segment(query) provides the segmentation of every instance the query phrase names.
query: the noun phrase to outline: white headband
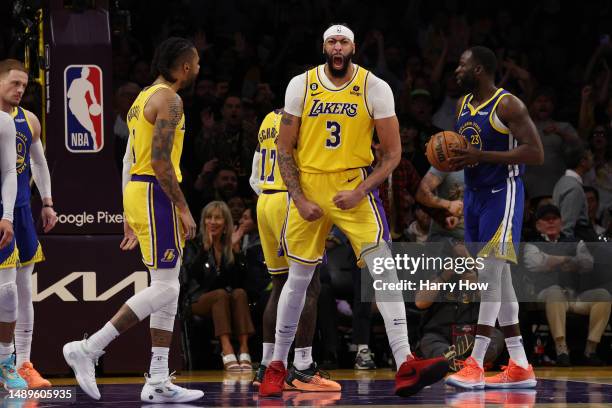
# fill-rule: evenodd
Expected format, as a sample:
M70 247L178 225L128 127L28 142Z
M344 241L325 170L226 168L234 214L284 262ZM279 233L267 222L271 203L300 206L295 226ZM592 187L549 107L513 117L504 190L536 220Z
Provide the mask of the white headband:
M341 25L333 25L326 30L323 35L323 39L324 43L329 37L339 35L343 36L347 38L352 42L354 42L354 35L352 31L348 27Z

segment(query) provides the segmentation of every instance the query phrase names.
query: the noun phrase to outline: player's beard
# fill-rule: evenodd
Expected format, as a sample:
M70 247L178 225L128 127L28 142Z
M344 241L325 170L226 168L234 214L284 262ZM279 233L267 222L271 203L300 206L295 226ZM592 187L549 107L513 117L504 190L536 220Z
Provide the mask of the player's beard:
M185 82L182 84L181 88L184 92L191 93L195 90L195 86L197 75L198 74L192 74L191 76L187 78Z
M341 78L345 76L348 70L349 66L352 62L352 57L354 56L354 52L352 52L348 55L336 54L331 55L326 53L326 60L329 71L332 76L336 78ZM341 69L335 69L333 63L333 59L338 56L341 56L343 59L343 65Z
M458 84L461 90L465 93L472 93L475 89L477 85L477 82L475 76L473 72L466 72L459 83Z

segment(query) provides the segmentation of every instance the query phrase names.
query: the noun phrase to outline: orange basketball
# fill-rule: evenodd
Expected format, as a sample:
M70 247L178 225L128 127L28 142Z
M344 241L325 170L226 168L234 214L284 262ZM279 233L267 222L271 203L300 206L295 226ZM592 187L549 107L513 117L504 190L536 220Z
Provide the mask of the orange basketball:
M432 166L441 171L447 172L452 171L448 159L454 156L450 148L467 148L467 143L464 137L452 131L443 131L432 135L427 145L426 153L428 160Z

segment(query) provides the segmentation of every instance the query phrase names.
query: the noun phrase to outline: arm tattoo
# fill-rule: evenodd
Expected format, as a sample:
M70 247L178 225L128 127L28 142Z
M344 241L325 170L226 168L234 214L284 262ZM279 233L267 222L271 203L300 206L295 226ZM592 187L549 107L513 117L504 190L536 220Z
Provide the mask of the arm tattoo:
M281 118L281 123L284 125L292 125L293 121L292 116L286 113L283 113L282 117Z
M282 150L278 150L278 163L282 178L286 185L289 193L293 200L298 199L304 196L300 183L299 176L299 171L292 154L288 154Z
M424 182L422 190L428 202L436 206L442 206L442 199L434 193L434 189L427 181L425 182Z
M168 100L167 113L170 119L156 119L153 133L152 148L152 161L159 163L155 172L158 181L162 189L174 204L181 207L186 206L186 200L180 188L171 160L171 154L173 145L175 130L183 114L182 105L179 95L175 95Z

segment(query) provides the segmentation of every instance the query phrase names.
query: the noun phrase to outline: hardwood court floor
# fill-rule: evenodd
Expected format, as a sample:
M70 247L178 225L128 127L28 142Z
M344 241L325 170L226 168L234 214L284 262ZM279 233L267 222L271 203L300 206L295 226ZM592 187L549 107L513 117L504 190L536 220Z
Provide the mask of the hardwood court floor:
M368 405L376 408L403 405L434 407L448 406L465 408L490 406L507 407L612 407L612 367L600 368L578 367L574 368L537 368L538 386L532 390L484 391L462 392L446 386L441 382L425 389L415 396L407 398L393 396L393 372L385 368L373 371L336 370L329 373L342 384L342 392L303 393L294 391L285 392L281 398L270 398L260 399L251 385L252 372L232 374L219 371L202 371L184 372L175 380L185 386L205 390L204 400L189 404L156 405L141 402L139 396L144 379L140 377L112 377L100 378L98 382L102 396L101 400L95 401L88 397L76 386L76 402L41 402L33 400L5 400L1 407L19 408L76 407L110 407L114 408L168 406L176 407L215 406L231 407L248 406L275 407L292 406L349 406L354 407ZM75 386L75 379L53 379L54 386Z

